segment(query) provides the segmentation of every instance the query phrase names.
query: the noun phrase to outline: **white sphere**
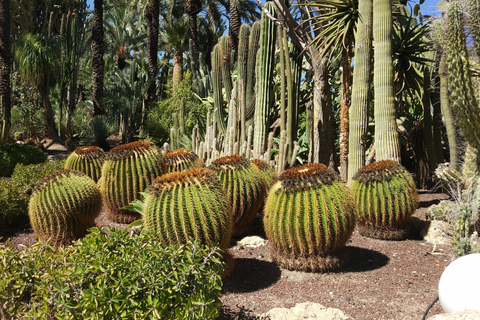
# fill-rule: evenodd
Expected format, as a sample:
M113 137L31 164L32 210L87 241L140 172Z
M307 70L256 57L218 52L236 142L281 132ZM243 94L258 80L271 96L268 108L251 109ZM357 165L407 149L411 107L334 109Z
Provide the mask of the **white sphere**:
M439 281L439 289L438 287L439 300L444 311L444 312L449 313L470 309L480 312L480 253L464 255L450 263L444 271Z

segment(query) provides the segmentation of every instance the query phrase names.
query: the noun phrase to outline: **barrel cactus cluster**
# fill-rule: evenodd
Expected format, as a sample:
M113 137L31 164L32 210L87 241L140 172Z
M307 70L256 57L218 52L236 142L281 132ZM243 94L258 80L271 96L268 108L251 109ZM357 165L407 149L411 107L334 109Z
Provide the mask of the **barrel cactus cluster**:
M104 164L102 168L102 176L99 182L100 189L105 203L108 209L107 215L110 220L120 223L130 223L141 218L140 214L122 208L128 205L135 200L141 198L140 192L144 192L154 179L165 172L165 164L164 159L159 149L150 141L137 141L115 147L106 154Z
M273 247L272 257L275 262L288 269L306 271L326 271L338 269L347 264L349 253L345 246L355 227L355 209L353 200L345 183L341 181L334 171L321 164L307 164L282 172L277 183L269 190L264 212L264 226L266 234Z
M252 228L255 219L264 202L266 194L266 186L265 181L259 169L243 156L234 155L222 157L214 161L208 168L214 171L220 179L229 202L232 208L233 224L233 237L238 237L248 234Z
M357 209L358 223L361 234L369 237L390 240L398 240L406 238L408 234L410 226L409 219L418 206L418 196L413 179L406 169L397 162L392 160L385 160L376 162L363 167L354 175L351 187Z
M95 218L99 215L102 207L102 200L100 192L94 181L83 173L75 170L62 170L51 174L38 181L33 191L29 202L28 211L30 222L33 229L40 239L45 241L49 239L51 244L57 246L68 245L74 240L81 238L86 234L88 228L93 227Z
M96 183L98 181L101 175L101 171L103 163L105 156L105 152L100 148L96 146L82 146L77 148L70 154L66 160L64 167L66 169L77 170L82 172L93 179Z

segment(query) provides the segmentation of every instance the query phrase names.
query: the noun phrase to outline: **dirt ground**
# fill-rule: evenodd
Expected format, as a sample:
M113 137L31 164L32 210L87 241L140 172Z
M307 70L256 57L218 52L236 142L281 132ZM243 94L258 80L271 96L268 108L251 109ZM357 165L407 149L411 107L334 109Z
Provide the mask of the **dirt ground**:
M419 237L418 230L414 230L409 238L403 241L388 241L365 238L355 231L347 244L350 255L350 261L343 269L328 273L311 273L288 271L272 263L270 243L255 248L231 244L230 253L235 257L236 263L233 273L225 279L221 300L223 304L220 319L255 319L261 314L275 307L292 307L296 304L309 301L340 309L355 319L421 319L425 311L437 296L438 281L444 269L452 260L451 248L433 245L425 242ZM425 213L428 206L448 197L444 194L419 191L420 207L415 213L413 218L422 223L427 223ZM1 236L11 238L10 244L32 244L35 240L33 229L26 227ZM110 222L103 212L96 220L97 224L120 228L127 226ZM443 313L438 301L429 311L428 316ZM255 229L257 235L263 236L260 224Z

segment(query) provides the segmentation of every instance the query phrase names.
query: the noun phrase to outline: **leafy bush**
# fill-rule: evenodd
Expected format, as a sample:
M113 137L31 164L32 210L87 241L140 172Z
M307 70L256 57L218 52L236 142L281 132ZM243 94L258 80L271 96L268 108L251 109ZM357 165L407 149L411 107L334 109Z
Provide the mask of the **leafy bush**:
M69 247L61 248L56 252L53 247L46 244L38 243L21 251L16 250L4 245L0 245L0 272L3 276L0 280L0 316L4 319L14 318L99 319L211 319L219 315L222 265L218 248L208 248L193 242L181 247L173 246L162 248L159 242L150 234L143 232L137 236L126 231L92 228L90 234Z
M9 176L12 174L15 167L17 163L26 164L37 164L45 162L45 156L42 150L36 146L30 145L24 145L13 143L7 144L0 145L0 176Z
M27 220L28 212L27 211L29 198L36 182L47 175L63 168L65 160L59 160L51 162L46 162L39 164L31 164L29 165L17 164L14 170L11 178L4 178L0 177L0 231L17 222Z

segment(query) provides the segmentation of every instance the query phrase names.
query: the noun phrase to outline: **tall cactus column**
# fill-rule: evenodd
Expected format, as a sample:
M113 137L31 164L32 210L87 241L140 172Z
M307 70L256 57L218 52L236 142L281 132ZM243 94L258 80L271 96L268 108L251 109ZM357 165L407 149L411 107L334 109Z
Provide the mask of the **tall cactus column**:
M274 67L276 36L276 27L274 22L262 12L261 24L262 22L260 37L260 49L257 56L256 73L256 101L254 117L254 136L253 147L254 157L257 158L265 152L268 138L268 115L273 104L272 83L272 79ZM267 2L264 7L275 17L275 5L271 2Z
M349 253L345 246L355 227L355 208L353 200L344 182L340 181L338 175L331 169L322 164L315 163L293 168L285 171L280 175L279 180L269 191L265 207L264 225L266 234L273 247L272 257L275 262L288 269L307 271L327 271L337 269L347 264Z
M154 179L165 172L165 164L164 159L159 149L150 141L137 141L127 144L118 146L112 149L106 156L104 164L102 168L102 176L98 183L108 210L106 216L114 222L123 223L130 223L142 217L138 214L121 208L128 205L133 201L141 197L139 192L144 192Z

